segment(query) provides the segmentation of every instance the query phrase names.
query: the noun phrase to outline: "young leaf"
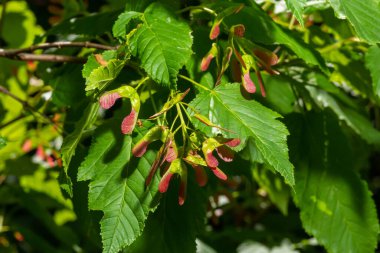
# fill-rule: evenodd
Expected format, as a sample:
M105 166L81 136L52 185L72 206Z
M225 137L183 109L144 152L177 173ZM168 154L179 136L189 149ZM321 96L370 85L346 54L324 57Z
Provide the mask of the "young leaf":
M337 121L328 114L312 114L301 117L293 117L288 120L292 134L289 142L293 149L292 157L297 161L295 173L297 183L295 187L295 200L301 211L301 218L305 230L315 237L331 253L349 252L356 252L369 253L374 252L377 244L377 237L379 230L379 224L374 203L370 196L367 184L360 180L353 167L355 157L351 152L349 145Z
M103 252L115 253L119 252L122 248L131 244L141 233L144 227L145 221L150 211L154 208L153 199L157 192L158 184L158 179L155 177L149 186L145 188L145 181L155 157L154 152L150 150L141 158L137 160L133 160L131 152L132 146L143 136L141 128L136 129L137 137L133 138L129 135L124 135L119 134L118 124L113 120L99 127L95 133L88 155L82 164L78 171L78 181L90 180L89 189L89 208L92 210L100 210L105 213L101 222L101 231L103 246Z
M109 84L117 77L124 66L125 62L126 61L115 59L108 61L108 63L104 66L100 66L92 71L90 75L86 79L86 86L85 90L87 91L96 90L94 89L103 90L107 87L108 83Z
M286 128L280 121L275 119L281 116L273 111L252 100L248 101L243 98L240 92L240 83L229 84L219 85L215 89L208 92L202 92L191 102L191 106L193 107L212 122L234 132L223 132L228 137L237 137L241 138L248 137L253 137L257 147L266 162L283 176L288 184L294 186L293 166L290 162L288 156L288 148L286 142L286 138L289 133ZM197 120L193 120L193 124L202 131L210 135L215 134L209 127L204 125ZM235 135L239 132L239 136Z
M157 3L152 3L145 11L143 17L144 23L137 30L130 40L130 47L133 55L138 57L141 61L142 66L153 80L163 85L173 87L176 83L177 79L177 75L179 71L191 56L192 52L191 48L192 44L192 40L191 31L189 27L186 23L179 20L161 5Z
M373 44L380 42L380 23L379 19L380 15L380 4L378 0L368 0L364 1L358 0L329 0L332 7L339 18L347 18L352 25L355 29L359 37L368 41Z

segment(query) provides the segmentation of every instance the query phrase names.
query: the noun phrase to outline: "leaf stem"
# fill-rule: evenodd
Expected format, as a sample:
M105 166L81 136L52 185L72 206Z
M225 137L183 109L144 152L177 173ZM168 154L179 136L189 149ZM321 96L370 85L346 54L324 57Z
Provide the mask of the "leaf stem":
M202 10L208 13L209 13L214 16L217 16L216 12L209 8L202 6L190 6L186 7L180 10L176 11L177 15L178 14L188 11L195 10Z
M177 112L178 113L181 123L183 139L183 146L185 146L186 140L187 135L188 137L187 130L187 126L182 114L181 108L179 104L178 103L176 104Z
M156 114L158 112L156 104L152 96L152 94L151 87L148 87L149 97L151 101L153 108ZM158 118L157 116L157 121L160 126L162 123L159 116Z
M136 85L135 90L139 90L137 89L148 80L149 80L150 77L148 76L144 78L137 84L137 87Z
M196 86L208 91L212 91L210 89L195 81L183 75L179 74L178 76L183 79L195 85Z

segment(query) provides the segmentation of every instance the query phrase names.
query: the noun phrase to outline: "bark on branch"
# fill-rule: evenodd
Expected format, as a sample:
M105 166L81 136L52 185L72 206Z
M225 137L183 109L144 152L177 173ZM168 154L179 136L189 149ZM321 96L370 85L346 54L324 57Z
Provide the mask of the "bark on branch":
M0 57L3 57L16 60L27 61L37 61L60 62L73 62L84 63L87 59L79 57L62 55L48 54L35 54L31 52L41 49L58 48L71 47L88 48L92 48L104 50L113 50L117 49L117 47L100 44L89 42L68 42L64 41L60 42L44 43L40 44L31 46L32 47L17 49L0 49Z

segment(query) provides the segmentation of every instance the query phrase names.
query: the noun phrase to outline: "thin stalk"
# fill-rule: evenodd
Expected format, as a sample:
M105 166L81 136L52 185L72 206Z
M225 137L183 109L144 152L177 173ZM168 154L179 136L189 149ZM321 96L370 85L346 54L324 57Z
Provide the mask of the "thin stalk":
M137 85L135 89L136 90L138 90L140 86L146 82L148 79L149 81L149 77L148 76L144 78L137 84Z
M180 10L176 11L177 15L178 14L189 11L194 10L201 10L206 12L214 16L218 16L217 15L212 9L202 6L189 6L187 7L186 7Z
M177 75L181 78L195 85L196 86L208 91L212 91L210 89L195 81L185 76L180 74L181 75Z
M183 142L183 146L187 146L185 145L186 143L186 138L188 135L187 136L187 131L186 127L187 127L186 123L182 114L181 108L178 103L177 105L176 103L177 112L179 116L181 123L182 130Z

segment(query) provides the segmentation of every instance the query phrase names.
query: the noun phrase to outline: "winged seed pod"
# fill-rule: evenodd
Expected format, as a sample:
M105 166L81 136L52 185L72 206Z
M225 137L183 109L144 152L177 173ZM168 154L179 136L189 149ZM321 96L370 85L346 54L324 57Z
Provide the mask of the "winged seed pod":
M255 93L256 91L256 87L252 80L250 76L250 69L253 68L254 62L254 60L252 56L246 54L242 56L242 59L244 63L245 67L242 64L242 84L246 91L250 93Z
M216 39L219 36L220 32L220 25L225 17L238 13L244 6L244 4L240 4L240 5L230 7L225 9L217 15L217 16L213 23L212 27L210 31L209 38L212 40Z
M207 165L203 158L198 154L194 151L190 151L185 158L182 159L189 164L194 169L196 177L196 180L201 187L205 185L206 184L208 179L207 176L207 175L203 167Z
M167 128L163 126L154 126L153 128L149 129L149 130L145 135L145 136L138 141L134 146L132 149L132 154L136 157L140 157L144 155L146 151L149 144L155 141L165 139L166 136L168 132Z
M220 32L220 25L223 20L224 19L217 20L219 19L216 19L213 24L211 29L210 32L209 38L212 40L216 39L219 36Z
M231 33L235 36L240 37L244 37L245 31L245 26L242 24L237 24L239 25L235 25L230 28L230 33Z
M177 173L180 177L181 183L180 181L179 196L178 200L179 204L179 205L183 205L185 201L186 197L187 181L187 168L183 161L179 158L177 158L172 162L171 162L168 168L162 177L159 184L159 191L164 194L167 190L169 186L169 184L172 178Z
M211 48L208 53L207 53L205 57L202 58L201 65L201 71L203 71L203 72L207 70L213 58L215 58L218 54L218 49L216 43L213 43Z
M130 134L132 133L137 121L140 108L140 99L138 94L134 88L130 86L123 86L119 88L105 93L100 97L99 101L102 108L107 109L111 108L115 103L117 99L122 98L129 98L131 103L132 108L130 114L125 117L122 122L121 126L121 130L123 134Z
M175 160L178 156L178 150L175 142L174 137L171 133L167 134L164 131L163 135L168 137L161 138L161 140L165 142L164 143L161 147L157 153L156 157L151 167L150 171L146 180L147 187L150 183L158 168L160 167L166 162L170 163ZM166 132L169 130L165 130Z

